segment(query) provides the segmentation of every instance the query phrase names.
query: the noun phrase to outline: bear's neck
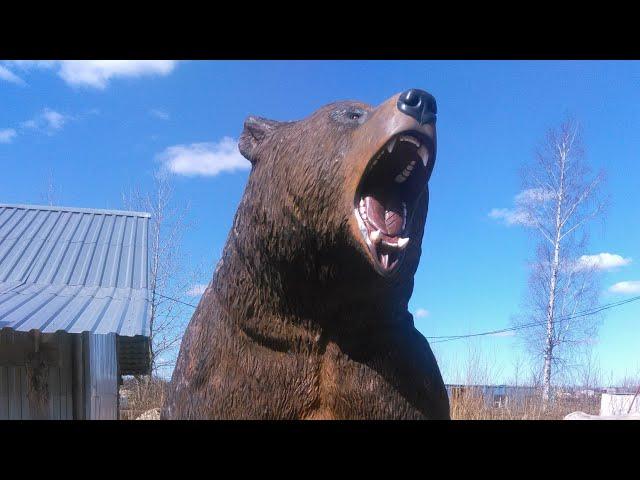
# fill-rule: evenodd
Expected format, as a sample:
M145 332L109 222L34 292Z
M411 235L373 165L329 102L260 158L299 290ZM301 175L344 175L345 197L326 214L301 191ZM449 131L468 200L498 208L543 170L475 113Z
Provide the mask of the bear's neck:
M287 344L318 340L321 336L345 336L361 338L388 328L413 327L413 321L407 309L407 304L413 285L412 277L409 284L391 286L380 281L374 274L360 276L356 282L352 279L345 280L339 275L320 278L281 264L274 264L257 251L248 256L232 232L226 246L213 278L212 287L208 292L206 301L214 303L219 312L219 319L241 329L259 342L288 349Z

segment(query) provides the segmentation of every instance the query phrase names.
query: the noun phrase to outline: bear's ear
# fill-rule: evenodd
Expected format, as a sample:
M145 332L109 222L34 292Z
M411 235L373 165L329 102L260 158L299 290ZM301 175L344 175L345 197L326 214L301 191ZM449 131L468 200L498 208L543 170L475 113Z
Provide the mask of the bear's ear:
M253 164L257 161L255 150L260 144L271 132L277 128L280 122L256 116L248 116L244 123L244 128L239 140L238 145L240 153Z

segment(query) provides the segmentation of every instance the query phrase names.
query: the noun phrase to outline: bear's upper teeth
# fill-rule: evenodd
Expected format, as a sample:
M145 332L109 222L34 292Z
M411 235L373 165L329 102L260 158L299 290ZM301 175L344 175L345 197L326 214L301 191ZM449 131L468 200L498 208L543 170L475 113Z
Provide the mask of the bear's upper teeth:
M428 151L425 145L422 145L418 150L418 154L422 160L423 164L426 168L427 165L428 157Z
M400 141L405 142L409 142L413 144L418 148L421 146L420 141L416 138L412 136L408 135L401 135L400 137Z
M392 153L396 143L397 139L397 137L394 137L387 145L387 151L390 153Z

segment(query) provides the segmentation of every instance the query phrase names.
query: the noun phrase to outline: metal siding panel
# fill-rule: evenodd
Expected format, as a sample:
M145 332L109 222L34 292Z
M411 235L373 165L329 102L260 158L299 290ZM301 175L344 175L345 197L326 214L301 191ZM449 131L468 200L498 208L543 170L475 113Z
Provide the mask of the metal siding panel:
M120 334L126 336L133 336L142 334L138 319L144 318L145 302L138 299L132 299L128 305L128 309L124 317L124 321L119 333Z
M17 210L14 208L7 208L3 206L0 206L0 238L4 237L8 231L5 226L5 225L15 214Z
M21 419L30 420L31 418L28 399L28 387L27 378L26 367L16 367L18 374L20 386L20 392L21 414Z
M105 215L95 215L89 227L86 238L78 252L76 261L72 272L67 283L71 285L87 285L87 280L92 261L96 251L105 220Z
M46 214L37 214L31 228L24 232L15 244L11 255L7 256L6 263L3 269L5 271L3 280L23 280L25 274L30 270L37 259L37 255L45 244L45 241L55 224L56 215L49 212Z
M72 404L72 395L71 372L72 365L71 350L71 338L68 334L60 337L59 345L60 357L60 377L61 419L73 419Z
M16 237L15 228L22 220L25 216L27 212L25 209L8 209L9 213L4 216L0 230L0 238L3 244L8 240L10 240ZM3 252L2 248L0 248L0 252Z
M0 283L0 320L1 322L5 312L9 310L8 302L22 297L19 296L19 290L23 290L28 287L26 287L21 284L17 284L13 283Z
M7 295L8 300L0 299L0 320L8 322L10 321L7 317L16 311L22 308L30 302L34 302L35 306L39 305L38 295L47 289L47 285L41 285L36 287L28 284L25 288L16 289L12 291L10 295Z
M66 407L65 412L65 419L73 420L73 403L72 380L72 372L71 365L66 366L68 367L63 368L63 384L65 387L65 403ZM69 350L69 356L71 353Z
M101 297L93 297L85 309L84 309L69 330L75 332L86 331L91 332L96 319L100 314L108 300Z
M8 367L7 372L7 388L9 396L9 419L21 419L21 400L20 398L21 390L19 374L16 367Z
M87 277L83 284L88 285L93 285L102 286L101 284L103 273L106 267L106 263L108 252L110 248L110 244L115 227L115 217L112 215L105 215L104 227L101 231L97 241L96 247L93 252Z
M56 298L56 293L62 290L59 286L54 289L46 288L41 291L37 291L33 293L22 295L23 298L10 303L10 307L1 315L2 320L13 324L11 328L20 329L21 325L27 322L50 302Z
M117 369L116 338L114 333L107 335L89 335L90 348L89 353L90 358L91 410L90 419L117 419L117 397L118 393L117 378Z
M71 333L81 333L78 331L72 331L72 327L76 320L80 315L83 310L88 304L90 300L91 295L80 295L82 289L78 287L69 287L61 294L70 295L70 300L55 315L46 326L43 331L47 333L51 333L62 330ZM91 292L97 291L94 287Z
M28 320L27 322L20 324L20 329L24 331L28 331L32 329L37 329L45 333L52 333L56 331L49 326L58 318L60 313L74 300L74 290L67 287L65 287L55 295L53 299L44 305L37 315Z
M93 333L98 334L109 334L118 331L118 324L121 317L124 306L127 302L127 298L123 296L121 292L119 292L114 289L113 293L109 300L109 301L99 319L96 323L93 329Z
M99 311L94 318L93 324L89 330L93 333L100 329L100 326L103 320L109 316L109 311L111 306L114 302L114 298L112 293L112 295L107 295L99 300L100 308L99 306Z
M7 274L5 261L7 257L9 257L14 246L19 240L24 230L26 230L34 219L36 214L25 210L19 213L8 222L7 227L9 231L3 233L0 237L2 241L0 244L0 272L4 272L0 276L0 281L4 281Z
M107 334L118 331L118 324L121 317L124 306L127 302L122 299L114 298L109 304L102 317L100 322L96 324L93 333L98 334Z
M48 289L38 295L30 302L5 317L5 320L13 323L13 328L28 332L32 329L41 330L44 323L49 319L51 314L56 308L56 304L60 302L63 298L57 296L64 288L57 287L54 289Z
M63 367L57 367L58 395L57 394L58 400L58 419L65 419L66 409L66 399L65 397L66 389L63 383Z
M48 281L54 283L71 284L71 279L80 259L82 249L87 241L91 228L92 223L96 216L81 214L78 225L70 235L68 244L66 250L61 258L57 267L52 271Z
M132 277L133 279L132 271L135 258L135 254L136 250L135 245L135 239L137 223L136 219L133 217L126 217L126 229L123 242L118 270L118 276L116 280L116 286L119 288L124 288L131 287Z
M48 381L49 389L49 400L50 414L49 419L60 420L60 367L49 367L49 377Z
M53 224L46 236L40 244L33 260L32 264L29 268L24 270L25 278L27 281L36 283L44 271L48 260L54 258L55 260L54 252L61 249L63 245L60 241L61 236L62 236L71 217L70 213L66 212L59 212L59 214L52 220ZM53 263L54 266L58 264Z
M141 218L136 220L138 224L136 234L136 255L133 274L134 274L132 288L148 288L148 271L149 267L148 258L148 234L149 218Z
M109 287L116 287L118 274L121 261L122 247L125 239L126 221L126 217L118 216L115 219L114 231L109 244L109 249L106 254L105 266L100 283L102 286Z
M0 420L9 420L9 394L7 382L7 373L8 367L4 366L0 366Z
M48 366L48 371L47 383L48 389L48 398L47 419L57 419L55 409L56 383L54 379L56 367L52 366Z
M69 228L73 228L77 222L73 222L73 216L70 212L65 212L60 215L55 227L52 231L49 238L45 243L43 250L39 251L37 260L34 264L34 268L27 278L28 282L39 283L37 282L50 283L52 278L55 274L60 266L60 260L69 244L64 237Z

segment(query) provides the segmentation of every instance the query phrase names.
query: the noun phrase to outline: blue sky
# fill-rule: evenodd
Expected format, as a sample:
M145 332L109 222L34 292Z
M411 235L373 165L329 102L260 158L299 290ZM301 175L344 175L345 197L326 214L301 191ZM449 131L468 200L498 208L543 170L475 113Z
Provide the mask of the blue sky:
M249 164L238 156L235 144L246 115L255 114L279 120L298 120L330 101L353 98L376 105L395 93L414 86L434 93L438 102L438 160L430 183L431 201L421 261L410 306L418 327L426 336L470 333L509 326L510 317L520 311L527 280L527 261L532 255L532 244L526 231L488 216L493 208L511 208L521 185L517 168L532 157L536 143L569 112L582 124L588 160L594 168L607 170L606 190L612 200L605 223L592 225L588 255L606 253L617 256L602 269L603 304L640 295L640 161L640 62L553 61L368 61L258 62L204 61L174 62L47 62L0 62L0 202L45 204L48 178L54 178L56 204L81 207L122 208L121 193L133 186L150 187L153 172L163 165L172 169L177 202L191 202L190 215L196 226L187 235L184 246L192 262L210 265L218 259L248 175ZM594 350L606 380L640 372L640 306L640 301L607 311ZM455 371L476 347L491 359L497 383L512 377L515 359L526 357L517 337L497 336L433 345L447 381L454 381ZM207 283L211 270L201 280Z

